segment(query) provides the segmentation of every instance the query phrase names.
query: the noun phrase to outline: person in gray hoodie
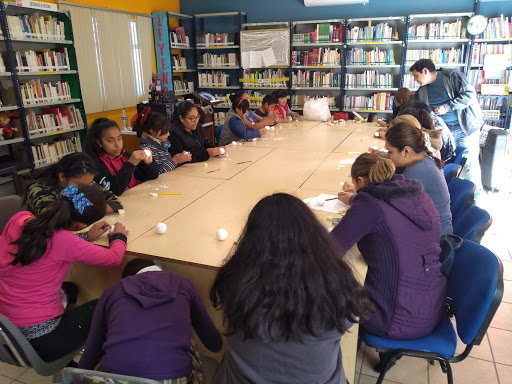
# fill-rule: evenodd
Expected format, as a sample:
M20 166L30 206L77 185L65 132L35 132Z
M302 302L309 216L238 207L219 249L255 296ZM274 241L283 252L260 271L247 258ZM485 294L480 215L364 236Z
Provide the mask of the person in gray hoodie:
M480 130L484 123L475 88L470 84L466 76L461 72L455 69L443 68L437 71L434 63L429 59L420 59L410 67L410 71L420 87L415 94L415 99L427 104L433 109L434 113L442 118L454 136L457 146L463 146L469 150L465 167L468 178L481 190L481 173L479 161L480 146L479 139Z

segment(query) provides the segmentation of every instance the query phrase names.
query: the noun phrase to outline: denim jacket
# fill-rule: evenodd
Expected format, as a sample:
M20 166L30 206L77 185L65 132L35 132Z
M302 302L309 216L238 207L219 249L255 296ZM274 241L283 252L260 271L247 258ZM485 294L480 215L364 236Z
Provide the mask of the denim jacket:
M455 69L442 68L438 73L442 73L444 85L450 100L445 106L449 109L455 111L458 118L459 124L463 131L468 135L480 129L484 124L480 107L478 102L476 90L468 81L467 77L461 72ZM429 104L428 98L428 94L426 86L421 86L415 94L415 99L424 103Z

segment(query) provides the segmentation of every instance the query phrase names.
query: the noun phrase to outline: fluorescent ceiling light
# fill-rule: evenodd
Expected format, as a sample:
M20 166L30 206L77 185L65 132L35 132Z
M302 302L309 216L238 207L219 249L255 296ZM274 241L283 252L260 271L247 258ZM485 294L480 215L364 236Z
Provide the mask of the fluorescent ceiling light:
M305 6L309 7L314 6L329 6L339 5L360 4L366 4L370 1L368 0L304 0L304 2Z

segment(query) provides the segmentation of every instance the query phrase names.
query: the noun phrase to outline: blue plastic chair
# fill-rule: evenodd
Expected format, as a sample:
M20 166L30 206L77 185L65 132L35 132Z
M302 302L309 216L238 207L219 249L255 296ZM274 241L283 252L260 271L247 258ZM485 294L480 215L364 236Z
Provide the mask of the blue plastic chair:
M457 177L462 169L460 165L456 164L445 164L443 170L445 178L447 184L450 182L453 177Z
M224 125L219 125L215 128L215 132L216 144L218 145L220 138L223 126Z
M453 376L450 364L462 361L469 355L473 347L480 344L501 302L503 294L503 269L501 261L491 252L484 247L471 241L464 241L461 247L455 250L454 263L447 281L447 304L449 316L454 315L456 320L456 332L451 321L448 317L444 318L433 333L420 339L412 340L395 340L387 339L365 332L361 329L360 336L365 343L381 352L390 353L378 378L377 384L382 384L386 373L402 356L409 356L439 361L443 372L447 374L448 383L453 384ZM455 355L457 340L457 335L466 346L465 350L459 355Z
M459 236L464 240L469 240L480 243L483 236L493 222L492 218L487 211L475 205L473 205L464 212L462 218L454 229L454 234Z
M460 165L462 169L463 168L466 162L466 157L468 153L468 149L466 147L462 146L457 146L455 150L455 153L453 157L449 163Z
M464 212L473 204L474 200L474 196L476 188L475 184L468 180L459 178L452 178L448 185L450 196L450 208L452 215L452 223L453 227L457 226L462 218Z

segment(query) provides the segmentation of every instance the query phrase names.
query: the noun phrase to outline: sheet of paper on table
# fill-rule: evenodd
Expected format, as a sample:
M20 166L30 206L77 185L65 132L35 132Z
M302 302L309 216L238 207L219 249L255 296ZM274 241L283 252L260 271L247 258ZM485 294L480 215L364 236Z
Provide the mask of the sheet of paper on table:
M337 199L337 195L323 194L323 193L315 197L309 198L302 200L312 209L332 213L339 213L339 209L348 209L349 207ZM319 205L317 201L321 199L327 200L335 198L335 200L325 201L324 205Z

